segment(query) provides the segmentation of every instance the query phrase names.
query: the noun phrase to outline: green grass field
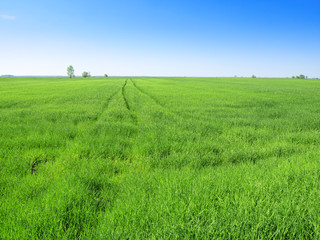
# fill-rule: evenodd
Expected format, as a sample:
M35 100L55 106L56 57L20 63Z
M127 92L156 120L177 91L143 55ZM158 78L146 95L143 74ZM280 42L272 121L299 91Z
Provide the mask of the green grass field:
M320 239L320 80L281 79L209 78L46 78L0 78L0 239L274 239Z

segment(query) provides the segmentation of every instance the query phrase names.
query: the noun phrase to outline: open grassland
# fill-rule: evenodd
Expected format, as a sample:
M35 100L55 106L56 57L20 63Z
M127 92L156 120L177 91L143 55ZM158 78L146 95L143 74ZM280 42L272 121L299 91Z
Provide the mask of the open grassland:
M46 78L0 78L0 239L235 239L320 239L320 82L316 80L282 79L190 78L92 78L88 79Z

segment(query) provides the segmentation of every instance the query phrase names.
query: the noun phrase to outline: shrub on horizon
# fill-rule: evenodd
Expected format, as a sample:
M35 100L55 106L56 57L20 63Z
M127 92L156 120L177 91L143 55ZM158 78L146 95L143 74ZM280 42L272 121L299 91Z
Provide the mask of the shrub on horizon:
M90 72L83 72L82 75L83 78L90 77L91 77Z

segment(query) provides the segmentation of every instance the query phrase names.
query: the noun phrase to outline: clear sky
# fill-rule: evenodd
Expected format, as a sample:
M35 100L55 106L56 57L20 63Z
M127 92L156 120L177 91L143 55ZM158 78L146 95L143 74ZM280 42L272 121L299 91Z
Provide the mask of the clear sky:
M73 65L77 76L88 70L93 75L102 75L106 73L110 75L153 76L248 76L254 74L259 77L289 77L293 75L304 74L310 77L320 77L320 0L315 0L110 0L0 0L0 74L27 75L66 75L67 65Z

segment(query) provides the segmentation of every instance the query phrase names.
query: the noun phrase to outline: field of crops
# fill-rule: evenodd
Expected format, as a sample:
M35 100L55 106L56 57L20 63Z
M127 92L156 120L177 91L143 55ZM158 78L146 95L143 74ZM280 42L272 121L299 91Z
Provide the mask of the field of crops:
M221 78L120 78L0 78L0 239L218 239L257 239L261 238L304 239L320 239L320 80Z

